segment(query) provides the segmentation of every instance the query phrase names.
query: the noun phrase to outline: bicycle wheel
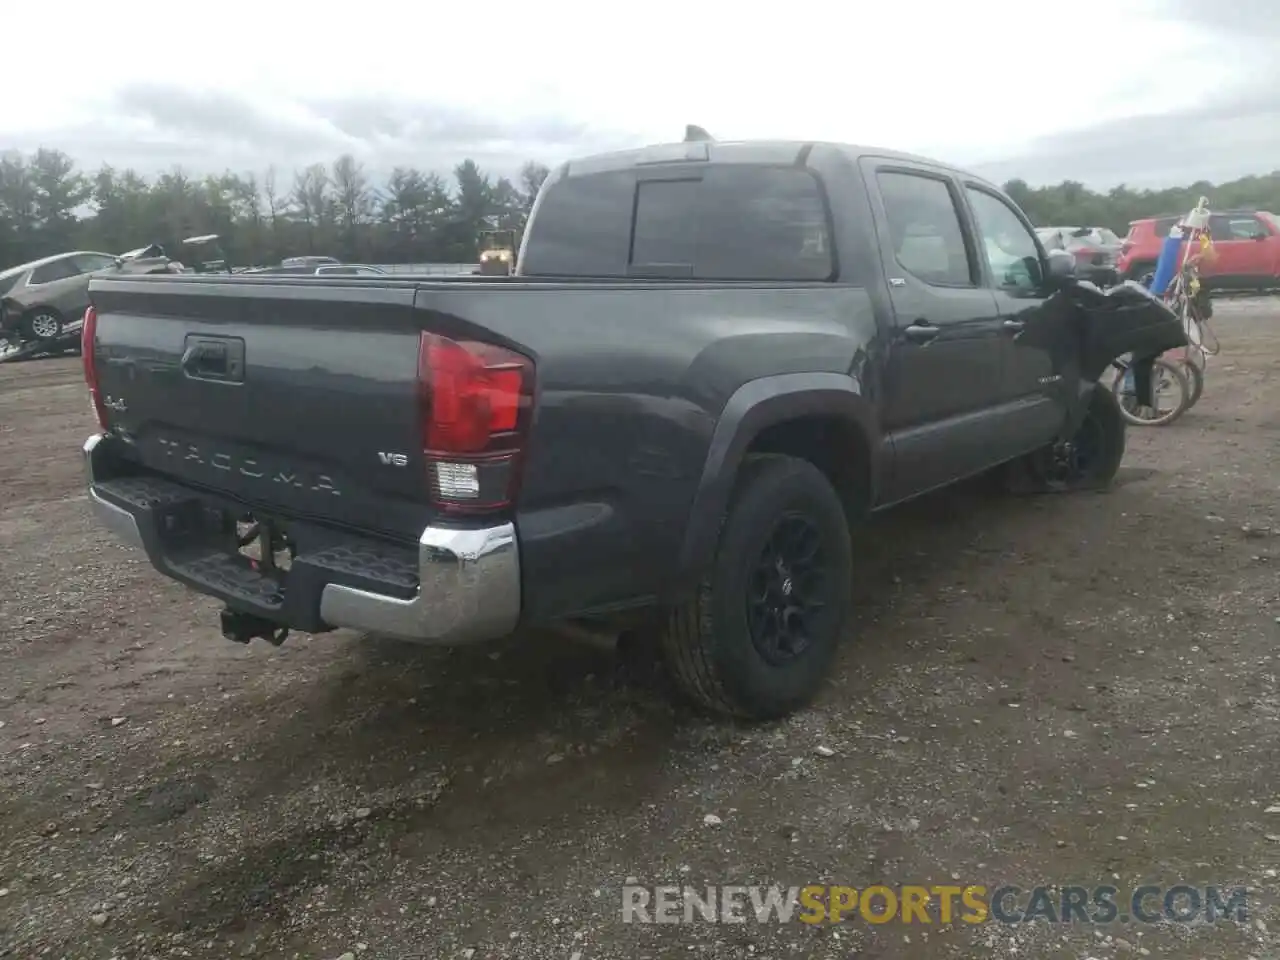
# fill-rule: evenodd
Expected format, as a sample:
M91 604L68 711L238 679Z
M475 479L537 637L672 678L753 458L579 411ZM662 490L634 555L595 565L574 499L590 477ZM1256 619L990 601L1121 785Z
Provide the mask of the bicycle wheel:
M1204 385L1204 377L1202 367L1189 358L1182 361L1183 371L1188 383L1189 393L1185 409L1188 410L1195 406L1203 393Z
M1140 405L1130 383L1125 382L1129 379L1127 365L1121 366L1111 386L1112 390L1120 404L1122 415L1127 423L1137 426L1165 426L1177 419L1188 407L1191 389L1187 376L1183 373L1182 364L1160 358L1154 361L1152 370L1153 390L1155 405L1151 407Z

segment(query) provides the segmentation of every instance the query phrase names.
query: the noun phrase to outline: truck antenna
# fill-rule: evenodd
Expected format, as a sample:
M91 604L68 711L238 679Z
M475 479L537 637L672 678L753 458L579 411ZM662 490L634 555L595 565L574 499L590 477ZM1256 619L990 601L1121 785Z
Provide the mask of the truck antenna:
M705 129L697 125L690 124L686 126L684 142L709 141L714 141L714 137L708 133Z

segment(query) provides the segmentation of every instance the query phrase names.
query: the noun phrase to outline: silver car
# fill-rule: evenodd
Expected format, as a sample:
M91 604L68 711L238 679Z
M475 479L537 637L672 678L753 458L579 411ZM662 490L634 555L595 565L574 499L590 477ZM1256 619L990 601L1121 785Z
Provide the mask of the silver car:
M156 246L130 252L138 255L128 259L100 252L77 251L56 255L16 266L0 272L0 340L56 342L73 336L82 326L84 313L89 305L88 287L92 275L107 271L123 271L133 273L166 272L170 262Z

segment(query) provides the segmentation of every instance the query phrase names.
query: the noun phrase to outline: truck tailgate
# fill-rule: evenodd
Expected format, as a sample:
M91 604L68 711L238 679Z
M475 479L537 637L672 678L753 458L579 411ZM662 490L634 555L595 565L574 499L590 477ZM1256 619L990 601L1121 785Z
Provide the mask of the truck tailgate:
M413 284L373 285L318 280L261 282L159 277L94 281L90 295L98 314L96 356L101 392L110 423L127 437L133 457L147 468L189 484L208 488L259 508L400 536L421 529L430 518L416 397L418 344Z

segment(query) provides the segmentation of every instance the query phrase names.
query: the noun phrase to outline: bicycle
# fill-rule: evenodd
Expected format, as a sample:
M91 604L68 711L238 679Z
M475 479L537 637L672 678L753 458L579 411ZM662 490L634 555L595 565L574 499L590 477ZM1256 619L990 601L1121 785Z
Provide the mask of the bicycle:
M1136 393L1131 362L1126 356L1113 360L1111 366L1116 372L1111 388L1119 403L1122 416L1127 423L1137 426L1164 426L1173 422L1190 407L1191 386L1180 361L1170 360L1162 356L1154 360L1151 373L1153 406L1140 405ZM1163 404L1162 398L1171 396L1174 402Z
M1195 405L1202 396L1208 357L1217 355L1221 346L1208 321L1212 314L1212 304L1208 290L1201 282L1199 267L1202 262L1214 259L1216 255L1209 232L1203 229L1195 230L1191 239L1198 241L1199 251L1185 253L1181 264L1164 296L1181 321L1188 340L1188 346L1180 350L1176 359L1183 367L1190 388L1187 409Z

